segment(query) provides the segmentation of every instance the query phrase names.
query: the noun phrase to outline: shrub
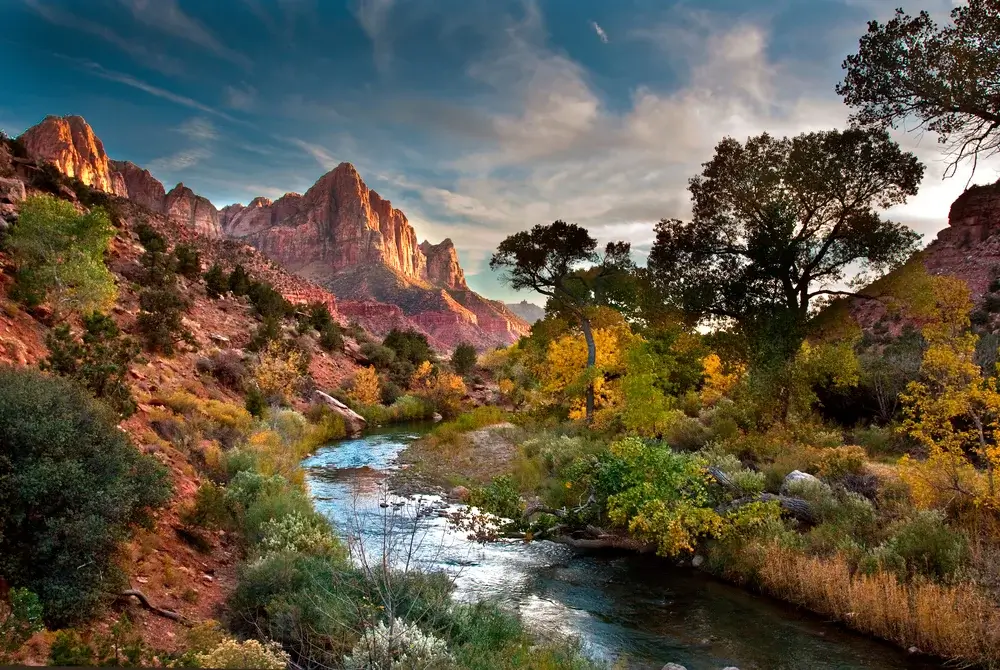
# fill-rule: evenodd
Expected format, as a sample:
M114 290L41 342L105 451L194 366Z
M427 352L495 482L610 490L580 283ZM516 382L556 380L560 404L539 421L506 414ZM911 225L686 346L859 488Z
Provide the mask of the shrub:
M984 305L984 309L988 312L993 313L1000 312L1000 295L989 294L985 296Z
M863 448L855 445L830 448L822 450L819 459L818 474L822 477L830 479L840 479L849 475L859 475L864 473L866 466L866 455Z
M289 657L281 648L280 644L271 642L263 644L257 640L252 639L241 642L231 639L226 639L209 652L198 654L194 657L197 667L228 669L257 668L263 670L283 670L288 666Z
M253 370L254 381L256 386L268 401L286 403L294 391L302 376L302 369L303 357L300 351L286 348L277 342L271 342L260 355L257 363Z
M230 273L227 279L228 290L237 296L242 296L247 294L250 288L251 279L245 268L241 264L237 264Z
M13 588L7 595L6 600L0 600L0 663L10 664L15 653L33 634L43 629L42 619L43 609L37 595L24 588Z
M56 312L71 311L85 312L105 308L114 302L117 292L114 278L105 265L104 255L115 232L104 210L98 208L86 214L79 214L72 204L50 196L36 195L27 198L20 206L19 217L6 242L17 270L12 297L32 307L48 300Z
M121 416L126 418L134 413L136 404L126 381L131 365L139 357L139 346L130 338L123 336L113 319L99 311L83 317L84 332L81 340L74 335L67 324L60 325L46 335L46 344L49 349L49 356L41 365L42 369L71 379L83 386L96 397L103 400Z
M233 517L232 506L227 489L208 482L200 486L196 493L193 506L182 513L181 518L182 523L188 526L207 528L229 527Z
M963 536L946 525L943 513L936 510L920 510L913 517L899 523L893 528L891 536L884 548L887 554L899 558L903 571L903 576L921 575L944 581L951 579L959 571L967 554L967 546Z
M197 279L201 273L201 259L200 254L197 249L190 245L182 243L178 243L174 249L175 265L177 273L189 279Z
M425 400L434 406L437 411L445 417L455 416L460 412L463 399L466 393L466 388L462 378L452 373L434 369L430 362L426 361L415 372L410 385L415 395Z
M235 473L223 493L228 504L244 511L252 506L258 497L276 495L289 486L287 481L282 475L274 475L266 476L254 470L242 470Z
M229 289L229 285L225 274L222 268L218 263L214 263L203 276L208 297L215 299L224 295Z
M243 390L248 373L247 369L243 361L243 357L235 350L228 349L213 352L208 357L200 358L196 364L198 371L212 375L220 383L229 388L238 392Z
M196 344L192 334L184 327L182 319L191 302L179 291L173 265L163 253L147 251L141 259L147 270L145 283L146 287L140 292L139 299L140 311L136 322L138 330L148 350L170 356L176 351L176 345L181 341Z
M268 408L267 400L262 391L255 386L251 386L247 391L245 398L245 409L254 417L260 418L264 417Z
M73 630L56 631L49 653L49 665L55 666L76 667L93 665L95 652L89 643L85 642L77 632Z
M451 365L454 371L459 374L465 376L472 372L475 367L477 360L477 353L473 345L463 342L457 346L451 358Z
M139 453L101 405L71 383L32 371L0 369L0 572L12 585L26 587L38 594L44 606L47 623L59 624L87 617L104 598L124 582L115 559L121 542L128 537L130 525L147 520L148 510L163 503L171 495L167 471L152 458Z
M271 318L280 319L292 313L292 306L271 284L265 281L254 281L248 286L247 295L259 315L264 319Z
M346 553L339 541L334 535L327 520L319 514L303 514L298 511L290 514L265 521L260 527L261 539L256 551L262 556L282 552L294 552L317 555L346 557Z
M147 252L156 253L165 253L167 249L167 243L165 238L150 225L144 222L135 227L135 233L140 243Z
M395 618L390 624L380 621L376 626L365 631L349 656L344 659L344 670L382 670L390 668L398 668L402 670L431 670L452 667L452 662L445 641L423 632L414 624Z
M383 345L393 351L397 359L407 361L416 367L426 361L436 363L436 357L428 342L426 335L412 330L406 330L392 329L383 341Z
M516 487L511 477L505 475L494 478L488 486L474 489L470 494L470 505L477 507L483 511L505 519L519 520L524 509L524 504Z
M379 403L381 396L379 385L379 378L374 366L359 368L356 372L350 386L349 396L353 402L362 405L371 405Z

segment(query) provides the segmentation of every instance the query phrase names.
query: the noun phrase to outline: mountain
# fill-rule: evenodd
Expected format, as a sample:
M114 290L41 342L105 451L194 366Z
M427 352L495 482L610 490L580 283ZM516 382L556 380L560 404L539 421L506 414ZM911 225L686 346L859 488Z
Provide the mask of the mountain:
M101 191L123 197L189 231L213 239L228 238L253 247L290 272L335 293L341 318L355 321L379 336L394 328L413 328L427 334L433 346L445 350L467 341L481 349L513 343L531 327L501 302L489 300L469 289L452 240L417 243L416 233L404 214L367 187L354 166L346 162L321 177L305 194L288 193L275 201L260 197L246 205L236 204L219 209L181 183L168 191L150 172L130 162L109 159L102 143L84 119L80 116L48 117L22 134L19 139L32 159L50 162L63 173Z
M545 314L544 308L532 303L523 300L518 303L507 303L506 307L526 322L532 324L544 318Z
M224 207L219 218L224 235L250 244L288 270L328 288L341 298L344 313L368 314L376 312L397 320L399 313L351 305L346 301L382 303L398 307L401 314L448 348L466 340L480 348L510 344L530 329L527 323L501 303L484 298L468 287L453 243L449 238L436 245L426 241L418 245L416 235L405 214L368 187L352 164L344 162L318 180L304 195L289 193L274 201L256 197L247 207L240 204Z

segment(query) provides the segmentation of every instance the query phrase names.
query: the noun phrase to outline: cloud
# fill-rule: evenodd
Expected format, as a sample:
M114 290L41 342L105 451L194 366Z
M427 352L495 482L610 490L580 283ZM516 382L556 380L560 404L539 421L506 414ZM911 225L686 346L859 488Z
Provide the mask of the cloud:
M358 22L372 43L375 63L377 68L383 71L388 69L392 56L392 46L387 32L389 16L394 4L394 0L357 0L354 12Z
M601 41L606 44L609 42L608 36L602 27L595 21L591 21L591 26Z
M246 56L227 47L204 26L195 19L187 15L179 6L176 0L119 0L119 2L128 8L137 20L168 35L194 43L222 58L249 70L252 64Z
M197 117L187 120L176 130L190 139L201 141L211 141L217 139L219 135L215 127L210 120Z
M254 87L244 83L237 87L229 85L225 86L224 90L225 96L225 103L227 107L243 111L249 111L254 107L257 97L257 91Z
M49 23L96 36L110 43L133 58L138 64L168 75L177 75L183 73L184 69L180 61L168 55L151 49L147 46L136 41L124 38L108 27L78 15L63 11L51 6L44 5L37 0L24 0L24 4Z
M178 152L174 154L155 159L149 163L147 167L153 172L176 172L193 166L211 157L212 153L208 150L204 148L196 148Z
M307 142L297 138L287 138L288 141L301 149L313 157L322 168L328 171L333 169L340 163L326 149L321 146Z
M69 61L93 75L138 89L154 96L234 122L240 121L225 113L190 98L150 84L127 74L107 69L95 62L68 58L54 53L58 57Z

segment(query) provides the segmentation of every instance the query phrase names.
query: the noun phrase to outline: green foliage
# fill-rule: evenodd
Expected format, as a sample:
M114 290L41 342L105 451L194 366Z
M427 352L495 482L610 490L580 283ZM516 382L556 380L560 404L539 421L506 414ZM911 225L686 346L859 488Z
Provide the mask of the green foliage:
M209 356L201 358L196 361L196 369L200 372L212 375L218 382L235 391L242 391L249 373L241 355L237 351L230 349L214 351Z
M201 259L200 254L194 246L183 243L178 243L174 249L174 255L176 263L176 272L181 275L189 279L197 279L201 273Z
M144 269L143 289L139 295L140 312L137 317L136 324L144 345L147 350L169 356L175 353L178 343L184 341L190 344L196 344L193 336L184 326L182 321L184 313L190 308L190 301L180 290L177 279L175 258L161 251L147 250L139 260ZM156 241L150 241L154 249L160 247Z
M167 250L167 242L165 238L148 223L141 223L135 227L135 231L140 243L148 253L165 253Z
M126 381L130 368L140 354L138 345L130 338L123 335L112 318L97 311L83 317L84 332L81 340L73 334L68 324L62 324L46 335L46 344L49 350L49 356L41 365L41 369L69 378L82 385L96 397L103 400L121 416L126 418L134 413L137 406Z
M875 567L896 572L903 578L921 576L943 581L952 580L964 564L968 553L966 540L962 534L948 527L942 513L937 510L920 510L910 518L900 522L892 528L889 539L873 552L872 559L865 567L870 571Z
M393 351L397 360L406 361L415 366L425 361L435 363L437 359L428 342L426 335L412 330L404 330L392 329L382 342L383 346Z
M24 588L15 588L10 590L6 601L0 601L0 663L7 664L12 663L14 653L35 633L45 629L42 621L43 609L37 595Z
M291 314L293 310L292 305L269 283L265 281L251 281L248 286L246 294L255 308L259 316L264 319L281 319Z
M245 409L253 416L259 418L263 418L267 412L268 406L267 400L263 392L257 386L253 385L247 391L245 398Z
M462 414L451 420L445 421L436 426L426 437L436 444L447 444L455 442L459 437L465 433L491 425L502 423L508 420L508 416L500 408L493 406L482 406Z
M26 587L37 593L44 606L47 623L59 624L88 617L104 598L124 582L116 560L121 542L128 537L130 526L148 519L148 510L163 503L171 495L167 471L152 458L141 454L98 402L67 381L24 370L0 369L0 572L13 585Z
M997 64L1000 57L996 34L1000 10L991 0L972 0L951 10L952 25L939 27L927 11L912 17L897 9L895 17L888 22L870 21L867 33L861 38L858 52L847 57L844 63L845 79L836 87L846 104L856 109L851 121L864 127L895 128L904 124L936 134L950 150L950 165L945 176L953 174L960 161L992 155L1000 145L1000 136L995 125L996 103L990 92L996 83Z
M494 478L488 486L473 489L470 494L469 504L500 518L518 521L524 509L524 505L517 487L511 477L505 475Z
M53 666L72 667L88 666L93 665L95 652L89 643L85 642L76 630L63 630L56 633L49 652L49 664Z
M226 276L222 268L218 263L214 263L203 275L205 283L207 295L211 298L216 299L221 297L229 291L229 284Z
M333 318L326 304L319 302L309 304L306 312L299 315L299 329L302 334L309 328L314 328L319 334L319 343L322 348L328 351L339 351L343 349L343 336L340 326Z
M451 365L454 371L459 374L465 376L472 372L476 365L477 359L477 353L473 345L463 342L458 345L452 355L451 360Z
M241 264L237 264L230 273L227 280L228 288L234 295L239 296L247 295L249 291L251 282L251 278L249 274Z
M29 197L21 204L18 221L5 243L11 252L17 271L12 297L32 307L48 300L56 312L72 311L85 312L104 308L113 303L116 296L115 280L104 264L104 255L115 232L104 210L98 208L86 214L79 214L71 203L48 196L39 195Z

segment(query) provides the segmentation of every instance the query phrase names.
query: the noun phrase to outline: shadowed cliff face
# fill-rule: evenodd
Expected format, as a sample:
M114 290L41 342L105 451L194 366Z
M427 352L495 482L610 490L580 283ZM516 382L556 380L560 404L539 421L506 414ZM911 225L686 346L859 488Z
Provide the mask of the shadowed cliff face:
M529 330L529 325L502 304L483 298L469 289L454 245L449 238L434 246L428 242L418 245L415 231L403 213L366 186L354 166L346 162L321 177L305 194L289 193L275 201L260 197L246 205L232 204L218 211L211 202L180 183L168 192L150 172L128 161L110 161L100 140L82 117L49 117L21 135L32 158L53 163L59 170L96 188L126 198L154 213L161 214L195 234L211 238L226 237L249 244L287 270L327 288L346 301L364 326L378 333L386 327L414 328L429 335L438 348L452 348L464 340L482 349L512 343Z

